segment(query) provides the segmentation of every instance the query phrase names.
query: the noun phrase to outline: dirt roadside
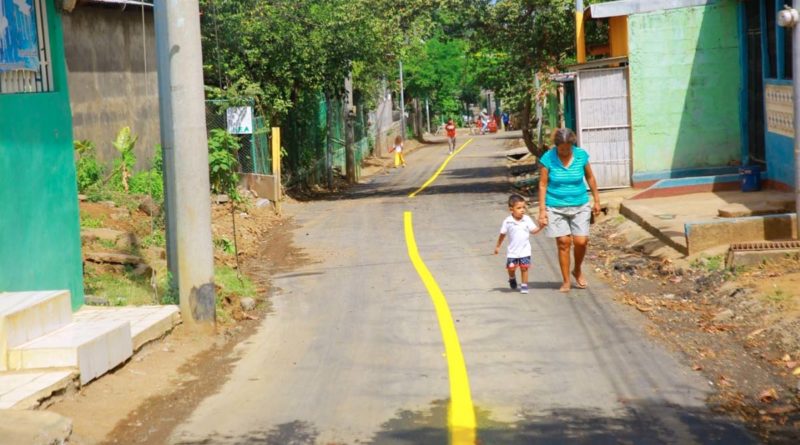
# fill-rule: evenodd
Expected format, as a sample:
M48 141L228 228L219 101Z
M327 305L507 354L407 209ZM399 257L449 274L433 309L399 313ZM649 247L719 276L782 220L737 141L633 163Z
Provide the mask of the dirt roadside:
M726 270L720 256L701 257L689 262L652 258L642 251L652 249L652 242L641 236L639 227L619 216L597 224L593 229L589 262L595 273L617 290L617 301L635 308L649 319L648 334L683 356L686 366L703 375L715 392L708 402L712 409L738 417L767 444L800 444L800 285L800 260L796 257L747 269Z

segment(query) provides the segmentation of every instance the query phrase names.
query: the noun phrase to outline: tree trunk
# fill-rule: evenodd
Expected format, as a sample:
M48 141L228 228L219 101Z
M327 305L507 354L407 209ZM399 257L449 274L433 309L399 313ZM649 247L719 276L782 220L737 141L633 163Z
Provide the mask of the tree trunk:
M422 113L419 100L416 97L413 101L413 108L414 112L413 119L413 125L414 135L416 139L420 142L424 142L423 119Z
M529 95L524 99L522 109L520 112L520 126L524 142L529 152L538 157L540 157L543 151L541 146L537 146L536 136L535 134L538 123L535 115L533 112L533 102L531 96Z
M326 106L326 141L325 160L326 180L328 189L332 191L334 187L332 162L333 158L333 137L332 133L333 123L333 118L331 110L332 102L330 95L326 92L325 96Z

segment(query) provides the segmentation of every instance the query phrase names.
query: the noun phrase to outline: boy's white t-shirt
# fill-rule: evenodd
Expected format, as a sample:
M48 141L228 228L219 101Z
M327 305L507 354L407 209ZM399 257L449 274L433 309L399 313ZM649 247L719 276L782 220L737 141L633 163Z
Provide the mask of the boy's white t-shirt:
M507 236L509 241L507 253L507 258L522 258L531 256L531 252L530 235L532 231L537 229L538 225L527 215L523 215L520 221L513 218L510 214L503 222L501 226L500 233Z

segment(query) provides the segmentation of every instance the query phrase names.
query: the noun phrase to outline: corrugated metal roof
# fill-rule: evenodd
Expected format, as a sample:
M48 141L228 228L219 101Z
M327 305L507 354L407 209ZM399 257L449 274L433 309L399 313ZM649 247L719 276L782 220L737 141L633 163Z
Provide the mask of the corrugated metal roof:
M91 3L106 4L115 5L123 7L128 6L142 6L153 7L153 0L83 0L83 3Z
M634 14L697 6L703 6L716 3L719 0L619 0L609 2L594 4L586 8L589 17L597 19L631 15Z
M570 70L577 71L588 69L604 68L611 66L617 66L628 62L628 56L622 56L618 57L608 58L593 60L584 63L573 65L568 67Z

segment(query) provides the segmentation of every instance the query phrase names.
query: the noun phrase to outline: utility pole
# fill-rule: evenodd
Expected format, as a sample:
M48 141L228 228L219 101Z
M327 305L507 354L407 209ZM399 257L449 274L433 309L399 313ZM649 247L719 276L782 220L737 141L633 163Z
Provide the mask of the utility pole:
M404 89L404 84L403 63L401 58L399 61L400 87L400 100L401 122L401 136L404 142L406 139L406 127L405 112Z
M796 237L800 240L800 25L800 14L797 9L800 9L800 0L793 0L793 8L787 7L778 13L777 21L780 26L786 28L786 32L792 31L792 47L793 89L794 100L793 109L794 145L794 165L795 177L794 182L796 221Z
M154 5L157 47L161 136L164 159L167 216L168 264L173 283L177 288L183 322L192 327L213 331L215 320L215 296L213 250L211 230L211 205L205 113L205 104L198 0L165 1L155 0Z
M431 131L430 118L429 105L429 101L427 97L425 101L426 111L427 131L430 135Z

